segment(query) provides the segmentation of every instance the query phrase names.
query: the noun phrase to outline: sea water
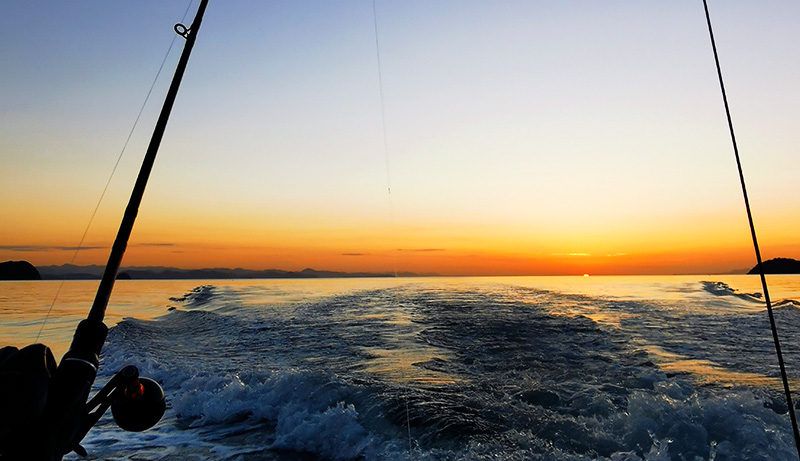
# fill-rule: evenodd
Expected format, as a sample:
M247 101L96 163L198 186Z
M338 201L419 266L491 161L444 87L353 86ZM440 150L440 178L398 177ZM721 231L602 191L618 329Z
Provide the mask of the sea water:
M103 352L97 389L126 364L161 383L168 398L167 413L153 429L139 433L124 433L107 414L82 442L92 459L443 460L523 460L534 459L597 460L787 460L797 458L758 276L678 276L674 277L555 277L188 281L118 281L105 319L111 327ZM98 282L0 282L0 343L21 346L38 340L51 346L59 358L67 348L75 325L87 312ZM794 389L800 383L800 276L770 276L769 283L788 371Z

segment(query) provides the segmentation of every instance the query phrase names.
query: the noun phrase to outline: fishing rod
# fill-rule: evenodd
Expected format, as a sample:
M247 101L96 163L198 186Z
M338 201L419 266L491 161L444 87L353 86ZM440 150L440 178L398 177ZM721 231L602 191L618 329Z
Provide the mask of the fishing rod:
M99 357L109 329L103 321L111 294L161 141L209 0L202 0L190 28L180 23L174 26L174 31L185 39L185 44L122 220L94 300L88 315L76 328L70 348L58 366L49 347L36 343L21 349L7 347L0 349L0 402L3 412L0 422L0 459L60 460L65 455L73 451L82 456L88 455L80 442L110 406L115 422L123 429L130 431L143 431L155 425L164 414L167 405L163 391L156 381L140 376L136 366L127 366L115 375L92 399L88 399L99 365Z
M703 0L704 9L719 82L736 162L747 216L763 291L771 330L785 396L797 453L800 460L800 433L793 403L776 324L770 298L763 264L747 192L743 170L741 162L725 87L708 7L707 0Z

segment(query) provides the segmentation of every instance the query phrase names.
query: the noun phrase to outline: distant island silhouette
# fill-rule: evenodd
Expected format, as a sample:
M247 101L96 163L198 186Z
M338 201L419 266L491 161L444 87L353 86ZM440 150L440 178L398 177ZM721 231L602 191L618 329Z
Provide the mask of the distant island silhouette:
M788 258L775 258L763 262L764 274L800 274L800 261ZM758 263L747 274L760 274Z
M347 272L317 270L309 268L299 271L290 271L275 269L259 270L219 268L197 269L182 269L170 267L152 266L154 267L132 267L122 268L118 274L117 279L157 280L162 279L205 279L209 280L224 279L284 279L386 277L395 277L395 273ZM105 268L99 265L79 266L67 264L58 266L42 266L38 268L26 261L7 261L0 264L0 280L100 280ZM406 277L420 276L418 274L405 272L397 275Z
M123 267L116 278L120 280L173 280L204 279L209 280L232 279L302 279L325 278L366 278L395 277L394 273L348 272L317 270L309 268L298 271L291 271L275 269L255 270L238 268L232 269L226 268L184 269L171 267L149 266L147 267ZM26 261L0 261L0 280L101 280L105 267L98 265L79 266L67 264L36 267ZM766 274L800 274L800 261L788 258L774 258L763 263ZM420 274L408 272L401 272L396 276L405 277L438 276L433 273ZM758 274L758 264L746 273L749 274Z
M26 261L8 261L0 263L0 280L39 280L42 278L38 270L30 263Z

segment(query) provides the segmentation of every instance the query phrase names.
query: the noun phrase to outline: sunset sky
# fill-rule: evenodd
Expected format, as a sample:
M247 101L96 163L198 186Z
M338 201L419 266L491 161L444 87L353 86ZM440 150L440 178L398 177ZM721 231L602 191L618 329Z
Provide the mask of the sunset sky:
M406 272L475 275L722 273L752 267L755 262L701 0L660 2L624 1L376 1L381 73L379 77L372 1L261 1L211 0L136 223L123 266L225 267ZM178 38L80 251L75 251L153 80L189 1L84 2L0 0L0 260L29 260L33 265L105 263L184 40ZM710 8L763 257L800 257L800 3L793 1L710 0ZM193 1L184 23L190 23L199 2Z

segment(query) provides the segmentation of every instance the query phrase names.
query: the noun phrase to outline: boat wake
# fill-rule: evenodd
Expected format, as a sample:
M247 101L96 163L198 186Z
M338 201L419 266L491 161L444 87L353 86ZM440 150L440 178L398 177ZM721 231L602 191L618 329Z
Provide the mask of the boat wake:
M560 459L790 459L794 454L793 440L779 392L772 388L769 339L751 331L757 322L755 314L716 315L678 314L675 308L644 302L623 302L520 288L496 287L471 290L445 290L413 286L349 293L277 308L269 304L234 307L236 298L252 295L241 289L203 286L174 301L185 305L154 321L125 320L111 330L102 361L107 375L131 362L162 384L170 402L166 417L152 432L121 435L106 418L84 441L90 452L109 459L138 449L137 459L189 458L204 459ZM706 363L721 373L760 376L748 385L704 378L702 368L668 366L677 362ZM575 313L581 311L626 311L618 327Z

